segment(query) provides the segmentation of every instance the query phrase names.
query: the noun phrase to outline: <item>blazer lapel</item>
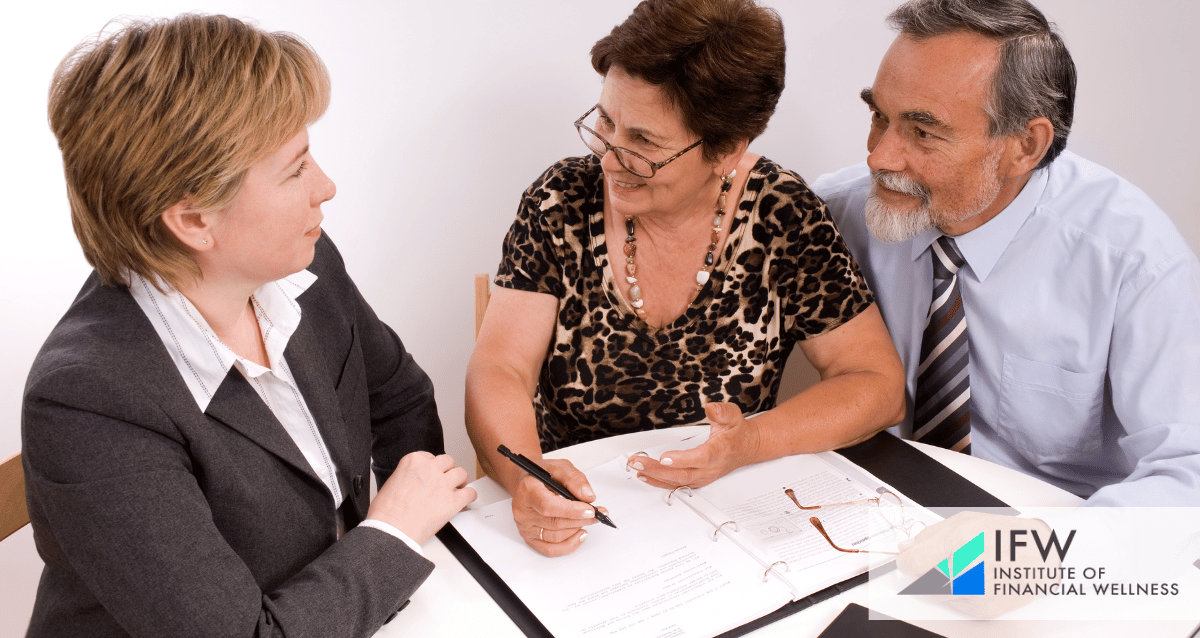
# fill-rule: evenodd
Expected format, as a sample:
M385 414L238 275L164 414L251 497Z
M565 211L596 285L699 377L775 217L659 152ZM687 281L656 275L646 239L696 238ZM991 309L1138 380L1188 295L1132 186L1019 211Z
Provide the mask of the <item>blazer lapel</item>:
M102 295L111 312L109 318L124 331L128 331L122 341L129 344L131 359L139 364L130 366L129 372L142 378L141 385L164 405L177 405L177 415L199 414L198 407L156 331L129 293L122 289L101 288L95 294ZM287 432L236 368L230 368L210 402L204 416L219 421L250 439L320 485L324 485Z
M319 484L323 483L284 428L237 369L231 367L209 404L206 415L232 428L283 460Z
M334 376L320 365L324 361L317 346L310 322L302 319L290 339L284 355L291 372L335 464L342 473L349 475L357 471L358 462L350 453L351 448L337 395L334 389Z
M195 414L200 419L207 417L223 423L281 459L296 470L320 484L324 484L286 431L236 368L230 368L202 417L193 397L153 326L126 290L105 288L96 291L109 311L108 319L125 332L120 341L127 344L131 362L127 372L143 380L139 383L163 405L175 405L172 414L186 415Z

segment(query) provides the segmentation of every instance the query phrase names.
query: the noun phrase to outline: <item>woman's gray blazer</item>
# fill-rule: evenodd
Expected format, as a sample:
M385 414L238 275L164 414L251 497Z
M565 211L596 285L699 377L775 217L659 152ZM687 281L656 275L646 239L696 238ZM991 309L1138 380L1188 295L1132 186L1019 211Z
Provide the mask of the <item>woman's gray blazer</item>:
M403 455L414 450L443 451L443 439L430 380L357 292L332 241L322 236L309 269L319 277L299 298L303 317L284 354L334 460L345 477L347 497L343 506L348 532L338 541L332 497L285 430L234 367L202 414L157 334L126 288L101 286L94 272L36 357L24 394L22 434L28 505L37 548L45 562L29 632L29 636L215 636L311 636L324 638L368 636L396 612L434 567L393 536L375 529L354 527L365 517L369 502L369 470L382 485Z

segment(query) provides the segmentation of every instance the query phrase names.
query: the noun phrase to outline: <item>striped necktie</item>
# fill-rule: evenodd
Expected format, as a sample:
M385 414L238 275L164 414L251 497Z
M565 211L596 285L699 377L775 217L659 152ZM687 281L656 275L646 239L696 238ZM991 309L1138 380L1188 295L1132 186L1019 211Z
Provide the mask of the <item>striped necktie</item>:
M966 319L957 272L965 262L951 237L942 236L931 247L934 275L932 300L923 335L916 393L913 438L918 441L970 454L970 393L968 367L969 355Z

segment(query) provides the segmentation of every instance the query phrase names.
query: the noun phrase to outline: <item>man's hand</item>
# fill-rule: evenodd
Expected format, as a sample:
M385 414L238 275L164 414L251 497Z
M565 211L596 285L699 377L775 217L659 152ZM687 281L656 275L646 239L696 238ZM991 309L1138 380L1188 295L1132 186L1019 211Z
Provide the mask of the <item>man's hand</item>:
M418 451L404 456L393 473L380 488L368 511L368 517L387 523L398 529L418 544L422 544L477 496L474 489L466 486L469 476L466 470L456 466L454 459L448 455L434 456L428 452Z
M705 406L706 414L711 423L710 433L706 442L690 450L665 452L657 461L645 456L633 456L629 460L627 465L638 472L637 477L653 486L669 489L683 485L701 487L742 466L755 461L755 454L758 449L758 431L753 424L744 418L739 407L731 403L710 403Z
M588 535L583 527L599 522L595 517L595 507L590 504L596 497L584 474L566 460L541 459L539 463L552 477L584 502L571 501L556 494L535 478L527 475L519 482L513 495L512 506L513 516L519 533L528 545L543 555L554 557L568 554L576 550Z
M1009 530L1036 530L1043 540L1049 537L1050 527L1040 520L974 512L962 512L921 531L904 549L895 562L898 568L905 575L919 578L952 555L957 550L980 534L984 534L984 558L988 563L989 572L994 567L1034 569L1021 571L1035 576L1014 581L1013 584L1037 586L1059 582L1060 578L1037 578L1038 568L1047 568L1056 575L1060 564L1057 554L1051 551L1043 561L1031 534L1023 537L1027 544L1017 548L1014 562L1007 545L1010 538ZM949 595L937 597L940 603L963 614L978 618L994 618L1034 601L1037 595L999 594L986 590L984 595ZM996 530L1000 530L1005 543L1001 563L994 562Z

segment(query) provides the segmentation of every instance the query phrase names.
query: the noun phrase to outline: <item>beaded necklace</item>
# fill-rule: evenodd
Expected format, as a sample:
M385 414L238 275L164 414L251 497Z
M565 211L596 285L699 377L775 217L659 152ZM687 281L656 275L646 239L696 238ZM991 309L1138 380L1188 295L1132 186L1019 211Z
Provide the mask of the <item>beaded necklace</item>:
M696 274L695 292L698 294L709 280L712 268L715 262L714 254L719 240L722 223L726 208L726 194L731 188L733 179L736 175L736 169L723 176L708 249L701 268ZM623 249L626 259L626 281L630 284L629 297L631 305L639 316L644 316L644 298L638 282L635 260L637 249L634 217L625 217L625 224L627 235Z

